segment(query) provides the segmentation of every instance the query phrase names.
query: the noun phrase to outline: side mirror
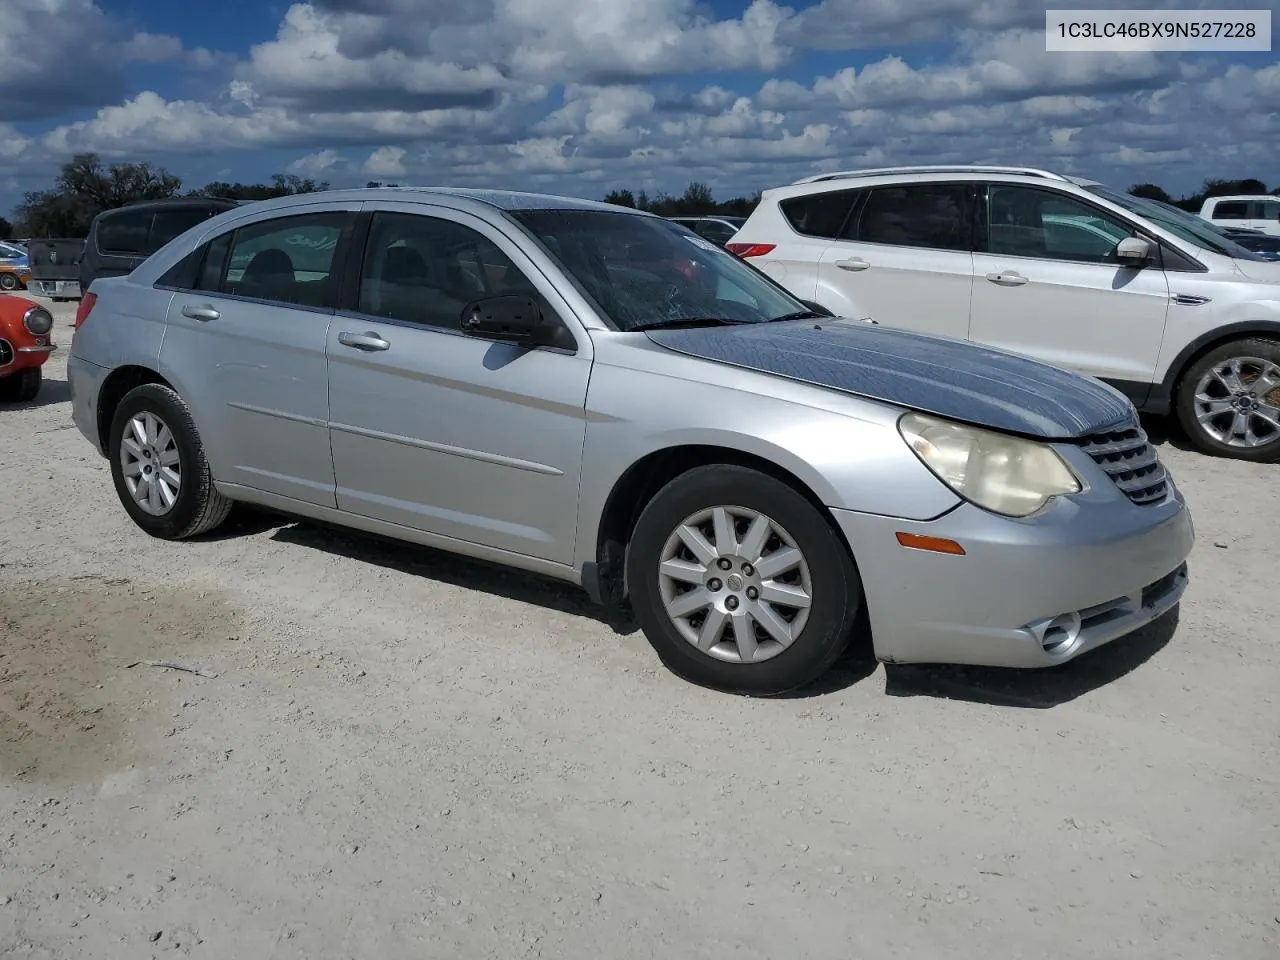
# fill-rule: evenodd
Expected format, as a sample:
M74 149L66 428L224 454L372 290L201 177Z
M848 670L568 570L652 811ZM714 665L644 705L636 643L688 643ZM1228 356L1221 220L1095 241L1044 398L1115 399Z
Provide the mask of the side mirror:
M466 305L461 313L461 330L468 335L518 344L537 345L547 341L549 333L537 301L532 297L521 295L506 295L478 299Z
M1117 259L1125 265L1138 267L1146 264L1150 261L1152 248L1150 242L1140 237L1127 237L1119 242L1115 251Z

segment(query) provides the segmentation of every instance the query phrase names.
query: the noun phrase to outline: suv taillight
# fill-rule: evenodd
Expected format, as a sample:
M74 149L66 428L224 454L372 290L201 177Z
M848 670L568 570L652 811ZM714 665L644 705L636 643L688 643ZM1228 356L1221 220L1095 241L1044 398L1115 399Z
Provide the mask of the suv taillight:
M741 258L746 258L765 255L775 249L776 244L754 243L739 243L731 242L726 244L727 251Z
M97 296L92 293L85 293L82 297L76 311L75 320L73 326L76 330L86 321L96 302Z

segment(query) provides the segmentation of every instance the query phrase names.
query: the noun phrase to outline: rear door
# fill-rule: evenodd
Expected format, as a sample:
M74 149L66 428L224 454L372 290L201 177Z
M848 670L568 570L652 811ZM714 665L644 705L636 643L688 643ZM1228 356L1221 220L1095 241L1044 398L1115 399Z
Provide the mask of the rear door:
M222 482L327 507L337 506L328 428L327 337L337 298L341 261L359 202L310 204L248 221L206 242L186 284L176 282L161 351L162 370L188 400L205 444L215 478Z
M968 336L973 278L972 231L976 186L963 182L926 182L871 187L865 200L854 209L837 238L822 252L816 300L839 314L869 318L881 324L960 339Z

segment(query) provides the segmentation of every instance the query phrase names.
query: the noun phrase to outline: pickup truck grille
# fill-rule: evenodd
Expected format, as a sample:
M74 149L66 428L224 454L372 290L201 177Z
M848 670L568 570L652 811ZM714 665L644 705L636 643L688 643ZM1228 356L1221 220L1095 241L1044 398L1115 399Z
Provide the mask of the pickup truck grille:
M15 356L14 351L10 343L3 339L0 339L0 367L6 366L13 362Z
M1082 448L1111 478L1134 504L1145 505L1157 503L1164 499L1168 490L1168 474L1143 430L1137 426L1089 436L1082 442Z

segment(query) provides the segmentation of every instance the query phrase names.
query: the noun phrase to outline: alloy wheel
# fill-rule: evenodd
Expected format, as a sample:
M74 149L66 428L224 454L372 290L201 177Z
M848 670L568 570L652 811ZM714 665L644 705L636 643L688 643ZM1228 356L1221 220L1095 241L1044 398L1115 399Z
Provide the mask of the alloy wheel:
M667 538L659 562L659 587L665 611L682 638L704 653L725 662L756 663L775 657L793 645L805 627L812 604L812 587L808 562L792 536L781 525L767 515L743 506L714 506L688 516Z
M158 416L149 412L141 412L129 419L122 437L119 454L125 484L134 500L141 509L152 516L162 517L172 510L181 488L181 462L176 440L171 430Z

